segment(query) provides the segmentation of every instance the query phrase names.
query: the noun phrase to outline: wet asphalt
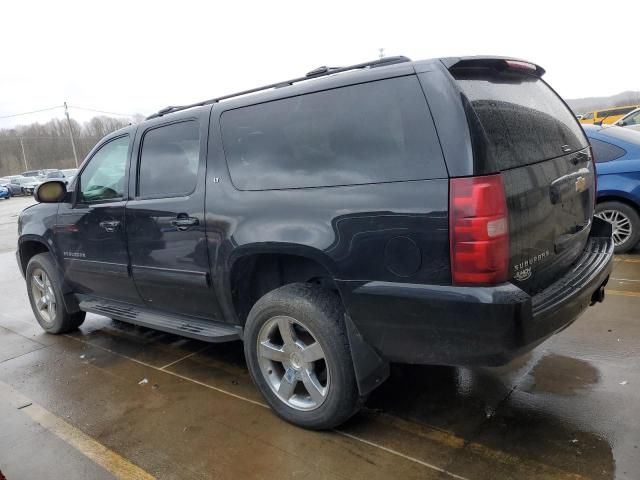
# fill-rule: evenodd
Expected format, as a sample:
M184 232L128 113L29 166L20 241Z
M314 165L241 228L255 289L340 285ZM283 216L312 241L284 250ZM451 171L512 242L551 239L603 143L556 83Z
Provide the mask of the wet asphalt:
M393 365L391 378L369 398L365 410L334 432L309 432L287 424L272 414L249 379L240 342L212 345L90 315L78 332L55 337L41 332L27 302L25 284L15 264L16 215L31 200L16 198L0 203L0 471L9 479L53 478L78 479L92 478L297 479L537 479L640 479L640 252L618 257L604 303L590 308L578 321L525 356L497 370Z

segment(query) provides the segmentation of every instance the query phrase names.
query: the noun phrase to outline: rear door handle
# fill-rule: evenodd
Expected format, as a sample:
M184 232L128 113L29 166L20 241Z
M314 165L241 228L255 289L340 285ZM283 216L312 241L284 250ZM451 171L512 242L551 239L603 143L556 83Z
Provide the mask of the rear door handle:
M119 221L113 220L115 221L103 221L99 223L100 227L104 229L106 231L110 233L112 233L119 227L120 223L120 221Z
M171 225L175 226L179 231L183 231L187 230L190 226L194 226L199 224L199 220L194 217L183 216L179 215L177 219L171 221Z

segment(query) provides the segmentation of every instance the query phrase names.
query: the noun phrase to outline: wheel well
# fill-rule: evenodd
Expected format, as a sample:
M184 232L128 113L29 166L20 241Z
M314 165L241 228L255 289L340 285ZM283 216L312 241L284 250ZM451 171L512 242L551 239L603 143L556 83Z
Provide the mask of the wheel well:
M21 265L24 274L28 264L32 257L38 254L43 253L49 252L48 247L44 244L38 241L32 240L28 240L21 243L20 247Z
M615 201L626 204L640 214L640 206L634 202L628 199L623 197L615 196L607 195L609 196L598 197L596 204L598 204L610 201Z
M243 257L235 262L232 268L230 276L230 285L234 308L239 320L244 324L251 309L256 302L268 292L285 285L298 282L307 282L321 285L326 288L338 292L337 287L329 271L317 261L302 256L283 254L256 254Z

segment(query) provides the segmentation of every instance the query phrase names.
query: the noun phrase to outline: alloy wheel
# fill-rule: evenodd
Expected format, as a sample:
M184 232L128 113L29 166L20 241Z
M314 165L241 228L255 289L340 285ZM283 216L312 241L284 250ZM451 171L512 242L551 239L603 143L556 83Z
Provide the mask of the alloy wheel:
M40 267L33 270L31 277L31 286L34 302L37 310L40 316L45 322L50 323L54 321L56 314L57 305L54 291L50 280L46 273Z
M330 383L328 367L324 352L321 346L310 331L300 322L292 317L284 316L275 316L266 321L259 331L257 342L257 353L258 361L263 377L277 397L288 406L297 410L308 411L317 409L325 400L329 391Z
M597 217L610 223L613 228L613 238L615 246L619 246L626 242L632 236L632 224L630 219L620 211L616 210L604 210L596 214Z

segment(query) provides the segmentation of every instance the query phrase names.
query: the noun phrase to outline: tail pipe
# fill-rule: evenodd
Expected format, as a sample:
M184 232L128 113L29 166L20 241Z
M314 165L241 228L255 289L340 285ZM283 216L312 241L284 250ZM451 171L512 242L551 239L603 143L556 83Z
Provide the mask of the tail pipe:
M608 276L603 283L596 289L592 295L590 305L591 306L595 305L596 303L603 302L603 301L605 297L605 287L608 281Z

